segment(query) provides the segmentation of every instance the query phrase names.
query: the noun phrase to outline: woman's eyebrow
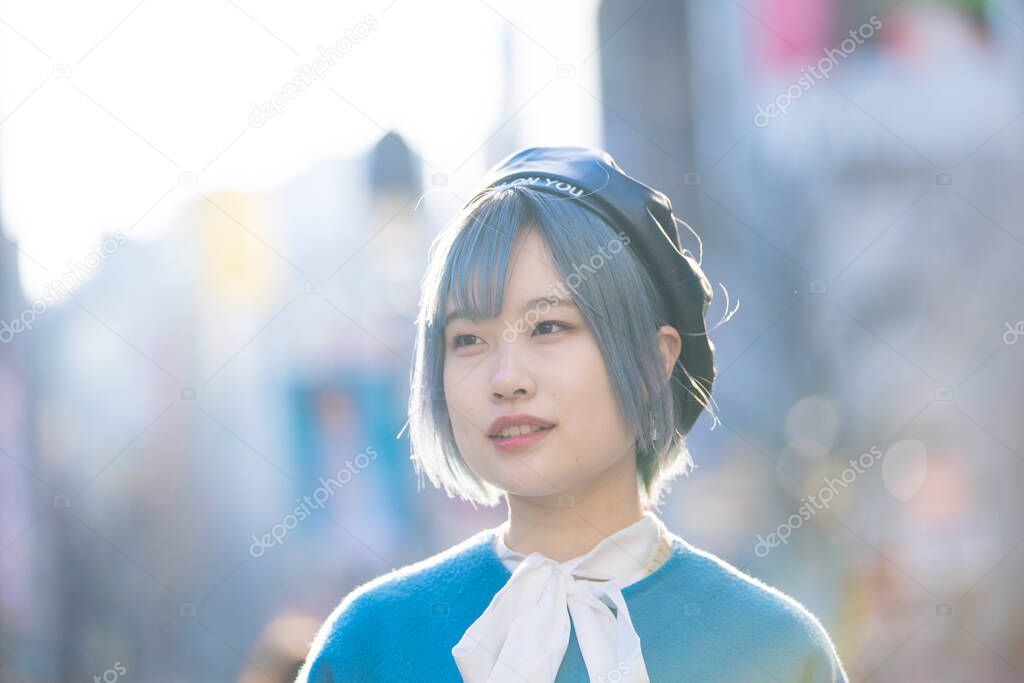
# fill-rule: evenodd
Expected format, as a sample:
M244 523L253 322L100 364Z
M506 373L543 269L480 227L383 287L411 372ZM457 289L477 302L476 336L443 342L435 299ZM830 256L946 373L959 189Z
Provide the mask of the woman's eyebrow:
M445 327L457 319L468 319L476 321L478 319L472 311L467 308L461 308L450 311L446 315L444 323Z
M526 301L522 309L523 312L539 307L542 303L546 303L552 307L561 305L566 306L575 306L575 302L570 298L563 298L557 295L550 295L534 298Z
M520 311L524 312L539 307L542 303L546 303L549 307L560 306L576 306L575 302L570 298L565 298L555 295L550 295L529 299L523 305ZM478 320L468 309L463 308L461 309L456 309L446 314L445 327L456 319L467 319Z

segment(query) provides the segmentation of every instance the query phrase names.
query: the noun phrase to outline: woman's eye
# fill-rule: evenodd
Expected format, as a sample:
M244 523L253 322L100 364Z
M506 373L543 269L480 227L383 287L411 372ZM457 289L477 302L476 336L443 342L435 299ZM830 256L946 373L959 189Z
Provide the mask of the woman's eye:
M542 334L546 334L540 330L550 330L557 333L558 329L552 329L552 326L556 326L562 329L571 329L571 326L567 324L555 321L542 321L535 326L534 331ZM546 332L549 334L552 332Z
M478 338L474 335L464 334L455 335L453 339L453 348L458 348L465 346L474 345L472 341L473 340Z

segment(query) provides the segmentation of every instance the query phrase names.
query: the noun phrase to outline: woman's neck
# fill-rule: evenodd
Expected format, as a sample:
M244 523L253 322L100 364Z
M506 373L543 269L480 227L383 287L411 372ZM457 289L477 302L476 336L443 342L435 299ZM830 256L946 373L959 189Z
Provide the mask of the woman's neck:
M589 485L584 493L577 495L562 494L538 498L505 494L508 516L504 541L511 550L527 555L536 551L558 562L563 562L587 553L605 538L641 520L644 514L636 479L635 463L628 463L635 466L624 469L627 476L604 476Z

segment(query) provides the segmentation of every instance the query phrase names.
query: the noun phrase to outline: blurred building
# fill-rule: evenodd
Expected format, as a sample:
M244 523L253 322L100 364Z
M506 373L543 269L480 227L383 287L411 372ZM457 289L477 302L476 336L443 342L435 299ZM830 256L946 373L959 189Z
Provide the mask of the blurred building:
M21 291L19 283L18 246L6 236L0 225L0 669L41 671L44 675L53 675L52 661L55 654L53 643L46 635L54 628L58 597L47 586L53 567L51 541L38 533L37 524L52 508L56 493L39 473L38 451L33 428L35 417L32 377L32 350L18 331L17 323L31 307Z

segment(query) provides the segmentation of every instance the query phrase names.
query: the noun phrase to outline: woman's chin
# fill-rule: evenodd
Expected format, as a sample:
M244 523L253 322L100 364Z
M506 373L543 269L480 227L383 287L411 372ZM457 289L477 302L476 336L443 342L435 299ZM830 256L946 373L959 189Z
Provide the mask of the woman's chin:
M493 484L510 495L527 498L542 498L556 496L572 489L571 483L565 481L565 473L548 472L538 468L531 469L523 467L518 467L513 470L502 469L489 479Z

